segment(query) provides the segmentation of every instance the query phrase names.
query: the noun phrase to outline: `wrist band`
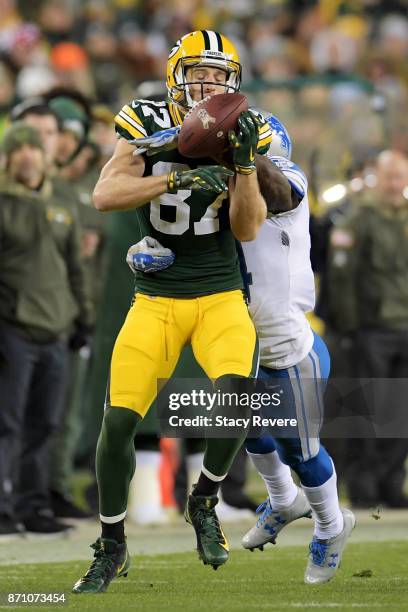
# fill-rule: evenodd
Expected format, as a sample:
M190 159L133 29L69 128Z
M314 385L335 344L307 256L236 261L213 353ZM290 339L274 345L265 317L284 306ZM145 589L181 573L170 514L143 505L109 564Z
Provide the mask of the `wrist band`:
M177 172L173 171L168 174L167 179L167 189L168 193L177 193L176 180L176 173Z
M235 165L235 170L238 174L247 175L251 174L256 170L256 166L255 165L247 166L243 166Z

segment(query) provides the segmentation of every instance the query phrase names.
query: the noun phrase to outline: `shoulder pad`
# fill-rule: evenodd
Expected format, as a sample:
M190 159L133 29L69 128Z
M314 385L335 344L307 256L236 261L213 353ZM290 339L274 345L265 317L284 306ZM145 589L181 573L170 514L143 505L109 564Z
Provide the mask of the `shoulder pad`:
M140 104L138 100L134 100L129 104L125 104L114 119L116 132L127 140L132 140L136 138L142 138L148 136L144 123Z
M120 135L128 140L132 140L149 136L161 130L170 128L173 124L168 103L164 101L159 102L148 100L138 99L129 104L124 106L115 118L115 124L116 130Z

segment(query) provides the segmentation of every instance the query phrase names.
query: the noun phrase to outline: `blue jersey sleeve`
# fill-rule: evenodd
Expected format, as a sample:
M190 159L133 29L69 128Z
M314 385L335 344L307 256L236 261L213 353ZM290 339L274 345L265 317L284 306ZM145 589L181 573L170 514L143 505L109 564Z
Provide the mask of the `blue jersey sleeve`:
M296 164L284 157L268 155L268 157L282 172L288 180L291 186L301 199L303 199L307 193L308 183L305 173Z

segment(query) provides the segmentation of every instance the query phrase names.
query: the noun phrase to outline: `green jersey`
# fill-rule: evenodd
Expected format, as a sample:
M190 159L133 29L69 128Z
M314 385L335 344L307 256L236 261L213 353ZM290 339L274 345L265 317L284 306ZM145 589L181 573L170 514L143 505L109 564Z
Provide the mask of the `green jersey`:
M136 284L139 291L144 294L188 298L237 289L243 287L236 247L229 220L229 202L227 194L186 190L173 194L165 193L134 211L139 221L141 236L151 236L175 253L175 261L169 268L155 273L137 273ZM127 140L149 136L153 133L182 123L182 115L172 103L135 100L129 105L125 105L115 118L115 127L118 134ZM192 169L216 163L210 159L191 159L183 157L176 149L149 157L145 156L145 176L165 175L174 170Z

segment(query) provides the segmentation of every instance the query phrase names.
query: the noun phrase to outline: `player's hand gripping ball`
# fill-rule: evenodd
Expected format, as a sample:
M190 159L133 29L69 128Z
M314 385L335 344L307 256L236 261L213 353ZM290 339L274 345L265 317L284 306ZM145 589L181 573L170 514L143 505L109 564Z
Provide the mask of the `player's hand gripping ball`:
M228 136L232 152L232 157L234 166L237 173L242 174L251 174L255 169L255 156L257 149L259 130L258 118L250 111L244 111L239 116L237 121L238 125L238 131L230 130Z

